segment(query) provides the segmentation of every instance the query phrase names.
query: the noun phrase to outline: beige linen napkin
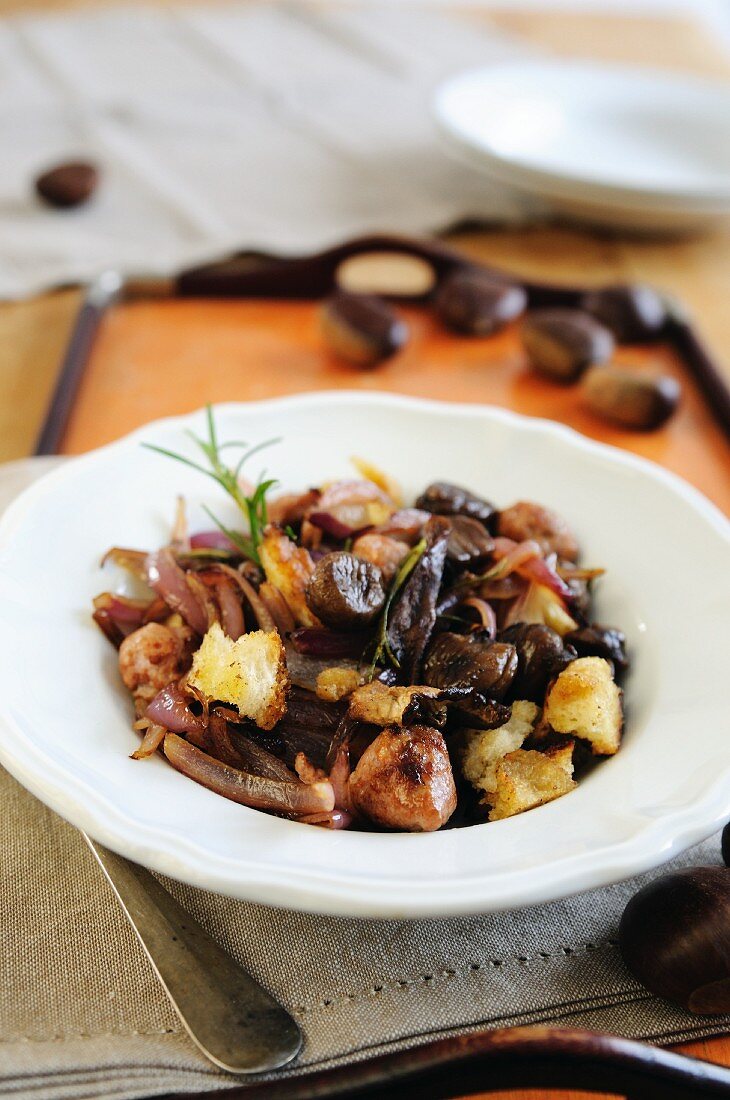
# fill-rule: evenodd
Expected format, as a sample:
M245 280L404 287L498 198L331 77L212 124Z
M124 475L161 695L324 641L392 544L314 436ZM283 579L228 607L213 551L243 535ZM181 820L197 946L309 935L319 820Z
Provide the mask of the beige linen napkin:
M591 1028L663 1043L730 1030L730 1017L695 1018L649 995L624 971L616 945L617 923L625 903L645 877L558 903L506 914L436 921L363 921L305 915L232 900L165 880L171 891L214 937L292 1011L304 1030L305 1049L290 1073L340 1064L474 1027L497 1027L542 1021ZM232 1080L209 1065L185 1036L98 867L79 834L0 770L3 841L0 877L0 1095L41 1098L130 1097L226 1087ZM675 865L720 862L718 837L675 860ZM19 488L19 470L0 476L0 486Z

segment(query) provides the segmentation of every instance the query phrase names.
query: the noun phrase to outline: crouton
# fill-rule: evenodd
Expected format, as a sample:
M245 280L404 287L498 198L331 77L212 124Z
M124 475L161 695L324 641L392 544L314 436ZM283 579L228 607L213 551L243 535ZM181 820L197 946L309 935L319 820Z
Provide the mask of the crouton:
M510 719L501 726L490 730L464 730L464 746L462 756L462 769L465 777L476 789L484 791L488 795L496 791L497 787L496 771L499 764L506 755L520 748L532 731L539 716L539 709L534 703L522 700L514 702ZM487 796L483 801L491 801Z
M571 662L560 674L549 689L545 702L544 719L555 733L572 735L588 742L594 755L611 755L617 752L620 745L623 722L621 692L613 680L611 665L605 659L597 657L583 657Z
M193 663L188 682L210 700L218 700L236 707L241 715L252 720L262 729L271 729L286 711L289 680L283 643L277 632L257 631L243 635L235 641L226 636L218 623L214 623L204 637L201 645L193 657Z
M319 699L336 702L348 695L362 684L362 675L357 668L353 668L341 666L337 666L323 669L317 676L316 683L316 694Z
M572 777L573 770L572 757L574 742L568 741L561 745L551 747L543 752L519 749L506 755L496 767L496 790L491 796L492 808L488 820L493 821L509 817L544 804L566 794L577 786Z
M308 606L305 597L305 591L314 571L314 565L308 550L298 546L279 528L270 524L266 529L259 548L259 554L268 582L278 589L285 600L298 625L309 627L321 625Z
M412 696L418 694L437 697L440 689L425 686L389 687L379 681L373 681L356 689L350 697L348 714L350 718L383 727L401 724L404 712L411 700Z

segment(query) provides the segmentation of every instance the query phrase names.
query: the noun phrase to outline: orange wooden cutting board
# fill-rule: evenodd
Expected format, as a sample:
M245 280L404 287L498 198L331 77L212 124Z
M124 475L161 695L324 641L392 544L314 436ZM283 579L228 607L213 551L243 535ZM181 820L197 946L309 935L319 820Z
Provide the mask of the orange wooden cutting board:
M103 323L61 448L66 453L77 453L103 444L154 418L190 411L208 402L255 400L299 392L339 388L388 391L450 401L492 404L564 422L591 437L641 454L685 477L725 511L730 512L730 445L713 419L691 376L666 347L620 348L617 361L677 375L684 389L681 407L667 425L651 433L629 432L606 424L583 408L578 387L565 387L540 378L529 369L515 326L491 338L467 339L447 334L425 308L404 309L412 334L406 349L376 369L364 371L337 360L325 349L319 328L317 306L309 303L157 299L125 303L114 308Z

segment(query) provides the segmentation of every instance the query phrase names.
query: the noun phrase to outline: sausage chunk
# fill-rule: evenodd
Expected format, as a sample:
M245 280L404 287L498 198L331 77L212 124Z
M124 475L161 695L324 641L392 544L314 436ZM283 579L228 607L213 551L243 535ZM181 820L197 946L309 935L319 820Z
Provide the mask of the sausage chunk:
M539 544L544 554L556 553L561 560L576 561L579 555L579 547L575 536L566 522L559 514L538 504L521 501L500 512L498 522L498 535L518 541L534 540Z
M425 726L413 726L406 729L394 727L384 729L366 749L351 776L350 791L355 806L372 821L386 828L407 831L435 831L445 824L456 808L456 791L450 761L444 739L438 731Z
M353 544L352 553L356 556L377 566L381 571L384 584L389 585L394 578L401 564L409 552L408 544L392 536L376 533L368 533L358 537Z
M161 690L179 676L179 665L183 650L183 641L171 630L162 624L151 622L129 634L121 643L119 651L119 666L122 679L125 685L135 696L150 701Z

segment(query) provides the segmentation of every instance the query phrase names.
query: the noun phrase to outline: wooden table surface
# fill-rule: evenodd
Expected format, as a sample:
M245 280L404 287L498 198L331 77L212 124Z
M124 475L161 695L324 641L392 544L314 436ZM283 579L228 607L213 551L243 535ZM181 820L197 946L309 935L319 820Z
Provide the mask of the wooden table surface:
M514 230L491 229L453 234L452 240L478 257L524 276L580 282L588 269L598 281L643 279L678 295L694 313L701 332L730 375L730 226L727 222L699 237L671 240L630 237L553 225ZM605 60L641 62L708 75L730 76L730 60L705 29L689 20L547 12L493 11L488 15L496 24L556 53ZM0 462L31 453L79 299L78 291L66 290L23 302L0 305ZM37 10L98 6L98 0L0 0L0 15ZM686 1044L678 1048L688 1054L730 1066L730 1036ZM502 1100L535 1100L547 1094L530 1090L490 1093ZM574 1092L550 1092L563 1100L578 1100L589 1094Z

